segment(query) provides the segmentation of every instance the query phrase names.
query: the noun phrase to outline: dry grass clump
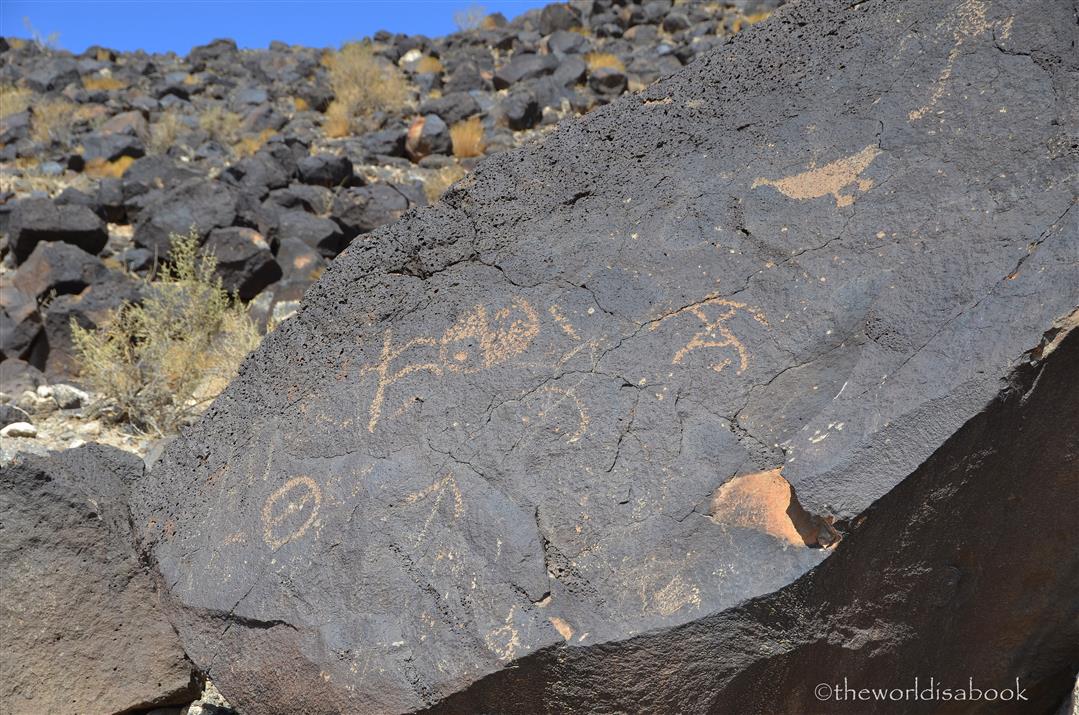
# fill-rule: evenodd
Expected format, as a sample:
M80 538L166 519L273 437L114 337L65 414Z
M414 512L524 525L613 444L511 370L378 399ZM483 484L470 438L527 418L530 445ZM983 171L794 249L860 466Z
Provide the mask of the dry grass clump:
M113 161L101 158L89 161L84 168L84 173L95 178L120 178L136 159L130 156L123 156Z
M38 142L45 143L52 141L66 141L70 139L72 131L72 125L77 106L66 100L46 100L32 105L31 128L31 138Z
M118 309L96 330L82 329L73 319L71 326L82 378L117 409L117 416L144 433L171 434L196 415L220 392L237 370L241 361L259 342L258 330L244 309L222 287L220 279L213 276L217 260L211 255L198 255L198 235L193 232L186 236L174 236L170 254L172 263L146 284L142 304L127 304Z
M0 118L4 117L24 111L31 105L35 94L30 90L9 85L0 85Z
M746 26L753 25L766 19L771 15L770 11L762 11L738 17L731 22L731 29L732 33L738 33Z
M170 110L162 113L150 127L150 138L147 148L151 153L164 154L171 146L175 145L181 135L189 131L189 127L184 123L181 116L178 112Z
M124 82L114 77L101 75L97 76L82 77L82 83L84 88L89 91L109 91L123 89L127 86Z
M427 198L430 203L436 202L451 185L463 177L466 173L464 169L456 164L452 164L435 171L430 172L424 179L424 191Z
M264 146L267 141L276 134L275 130L267 128L256 134L251 134L243 137L233 144L233 152L240 158L251 156Z
M609 68L624 72L625 66L621 59L614 54L606 53L594 53L585 54L585 60L590 71L595 71L602 68Z
M351 43L343 46L339 51L325 54L323 62L329 69L331 86L336 97L326 112L326 121L323 126L324 132L331 137L344 136L354 129L353 116L365 116L377 111L393 110L404 106L409 96L406 80L398 69L376 56L371 45L364 43Z
M439 59L431 56L422 56L416 63L413 71L417 74L440 73L443 71L443 65Z
M474 116L464 120L460 121L449 127L454 155L460 158L477 157L483 155L485 150L485 140L483 124L479 116Z
M219 105L215 105L208 108L199 115L199 127L210 136L210 138L222 145L226 146L236 143L240 137L243 118L240 114L230 111Z

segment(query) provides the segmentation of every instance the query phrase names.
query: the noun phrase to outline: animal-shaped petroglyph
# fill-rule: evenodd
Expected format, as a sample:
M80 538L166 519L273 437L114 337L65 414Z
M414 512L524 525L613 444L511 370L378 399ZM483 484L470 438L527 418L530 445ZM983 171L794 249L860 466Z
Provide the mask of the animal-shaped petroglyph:
M526 351L540 331L539 317L534 308L523 298L515 297L509 306L491 312L481 304L457 319L440 337L425 336L411 339L395 347L393 329L387 328L383 334L383 346L377 363L363 365L359 372L360 378L372 373L377 376L376 388L368 407L368 431L373 433L380 422L387 389L394 384L415 373L425 372L438 377L455 374L471 374L500 364ZM408 353L417 352L424 348L429 350L427 357L408 360ZM393 367L398 360L406 360L403 366Z
M833 197L837 208L851 205L855 201L854 190L864 193L874 186L872 179L860 177L881 152L880 148L874 143L851 155L843 157L819 167L812 162L806 171L777 179L758 177L750 187L754 189L763 186L771 186L787 197L799 200L818 198L829 195ZM853 188L850 193L843 193L849 187Z
M665 322L685 314L691 315L698 319L702 326L683 347L677 350L672 359L671 364L681 365L687 357L696 350L718 348L728 348L734 352L737 360L736 374L740 374L748 367L750 354L744 343L734 334L726 323L740 313L744 313L763 326L767 327L768 323L762 314L744 303L713 297L682 309L664 317L650 325L653 331ZM711 365L711 369L720 373L733 362L732 358L728 357Z
M302 537L316 520L322 501L322 491L318 484L309 476L301 475L292 478L270 495L264 503L261 514L264 541L273 551Z
M931 90L927 103L909 113L908 118L911 122L920 120L932 111L944 94L946 85L952 76L956 62L961 55L963 46L969 41L992 29L993 24L987 20L985 4L977 0L967 0L959 5L953 18L953 45L947 57L946 62ZM1004 22L1005 36L1010 33L1011 20Z

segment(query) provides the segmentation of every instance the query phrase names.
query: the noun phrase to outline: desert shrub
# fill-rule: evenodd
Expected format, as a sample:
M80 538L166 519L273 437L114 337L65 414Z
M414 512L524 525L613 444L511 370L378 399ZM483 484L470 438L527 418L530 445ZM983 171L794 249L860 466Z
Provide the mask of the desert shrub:
M424 179L424 190L429 202L433 203L437 201L448 188L454 183L463 177L466 173L463 168L455 164L451 164L436 171L429 172Z
M84 88L90 91L108 91L121 89L127 86L123 81L111 76L98 75L94 76L82 77L82 83Z
M474 116L465 120L458 122L451 126L450 131L454 156L461 158L483 156L485 148L484 128L480 116Z
M146 282L142 303L124 305L112 313L97 330L82 329L73 319L71 326L81 378L115 408L115 414L140 431L159 435L173 432L196 416L227 384L248 352L258 344L259 336L254 324L241 305L223 289L219 278L215 278L216 258L198 251L198 235L193 232L186 236L173 236L170 254L171 262Z
M461 10L457 11L453 14L453 19L457 28L462 31L478 29L484 26L484 21L488 15L487 10L481 5L477 4L473 4Z
M625 71L625 66L621 59L614 54L606 53L589 53L585 55L585 60L590 71L594 71L603 68L608 68L615 69L619 71Z
M164 154L172 146L176 144L180 136L190 130L178 112L170 110L160 114L150 127L150 138L147 147L151 153Z
M31 137L36 141L47 144L51 141L68 141L72 134L72 125L76 109L76 105L66 100L46 100L35 103L31 106L32 115L31 120Z
M345 45L338 51L324 56L324 63L329 69L330 81L335 97L327 111L327 120L324 124L324 131L330 136L343 136L354 128L352 119L356 116L365 116L377 111L393 110L402 107L407 101L409 94L405 78L398 69L376 56L370 43L351 43Z
M239 140L243 118L240 114L228 110L224 107L219 105L213 105L204 110L198 117L199 127L208 134L211 139L224 146L232 145Z
M0 118L4 117L24 111L31 105L35 94L31 90L16 87L13 85L0 85Z

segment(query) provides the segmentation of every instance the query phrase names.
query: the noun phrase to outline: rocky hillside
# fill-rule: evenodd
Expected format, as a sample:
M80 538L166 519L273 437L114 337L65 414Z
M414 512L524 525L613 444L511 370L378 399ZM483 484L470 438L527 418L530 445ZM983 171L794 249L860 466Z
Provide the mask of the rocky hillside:
M74 378L69 319L90 327L123 301L138 299L135 280L169 253L170 236L195 229L206 250L216 253L225 288L238 294L262 323L291 313L306 288L347 244L415 208L427 205L482 158L531 140L565 117L588 112L676 70L768 13L715 3L656 1L641 4L591 0L533 10L510 22L498 15L485 17L473 28L443 38L382 34L336 51L274 44L267 50L238 50L234 42L221 39L182 56L121 53L96 46L77 56L13 39L0 41L2 195L0 201L4 278L1 359L8 362L0 390L8 394L32 381Z

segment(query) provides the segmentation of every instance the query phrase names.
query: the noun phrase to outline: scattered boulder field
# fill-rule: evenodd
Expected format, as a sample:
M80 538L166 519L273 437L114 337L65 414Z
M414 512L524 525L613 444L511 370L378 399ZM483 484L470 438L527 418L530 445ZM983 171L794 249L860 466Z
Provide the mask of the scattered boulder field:
M548 132L563 118L588 112L673 72L768 14L777 2L755 0L730 4L652 0L645 4L590 0L532 10L511 21L491 15L473 28L440 38L381 33L340 51L273 43L268 50L240 50L232 40L218 40L182 56L90 48L78 55L11 38L0 41L0 168L0 245L5 281L0 306L5 335L0 360L18 360L52 380L72 379L68 301L57 302L58 320L42 296L93 296L73 314L83 327L94 327L103 313L133 298L124 286L168 257L171 237L195 230L207 250L216 253L224 285L246 302L262 324L291 315L307 287L347 245L416 208L428 205L484 156L503 152Z
M824 0L790 3L728 41L694 29L742 13L689 4L579 3L551 6L509 26L482 28L437 40L382 37L384 60L438 56L440 71L411 73L418 87L442 87L439 109L407 123L386 115L370 133L406 156L445 150L441 128L469 118L469 102L447 102L477 45L494 58L475 101L494 95L505 117L530 117L513 88L556 82L572 54L682 36L694 51L646 80L594 64L567 86L602 105L480 162L429 206L422 186L371 176L346 148L364 140L278 136L216 176L167 155L136 158L113 189L144 260L162 260L169 228L194 221L223 258L231 283L257 301L291 279L281 256L319 258L296 314L273 329L210 408L148 467L97 445L4 468L0 559L20 598L3 602L4 673L17 673L8 653L30 652L37 669L4 679L3 710L38 713L65 692L103 712L179 703L209 679L238 713L911 713L911 703L841 698L844 688L916 688L915 676L944 688L1016 689L1004 712L1064 713L1079 665L1079 114L1079 31L1074 4L1052 0L912 0L903 3ZM85 293L100 285L92 247L102 206L30 197L15 202L7 225L31 234L8 242L23 303L60 284ZM213 68L308 56L295 47L250 54L218 42L192 52L186 76L155 62L156 102L191 102ZM79 638L112 638L83 683L62 672L68 624L93 623ZM259 109L311 79L298 70L294 80L260 83L249 95ZM79 60L70 73L46 63L21 76L43 88L79 78ZM923 702L925 712L1001 712L1000 702ZM297 123L334 101L313 80ZM138 592L138 612L108 636L116 604ZM132 625L148 634L138 664L125 659ZM35 227L66 221L68 238L33 239ZM40 594L60 590L68 600L60 621ZM52 559L65 566L41 581L33 576ZM151 693L136 673L152 669Z

